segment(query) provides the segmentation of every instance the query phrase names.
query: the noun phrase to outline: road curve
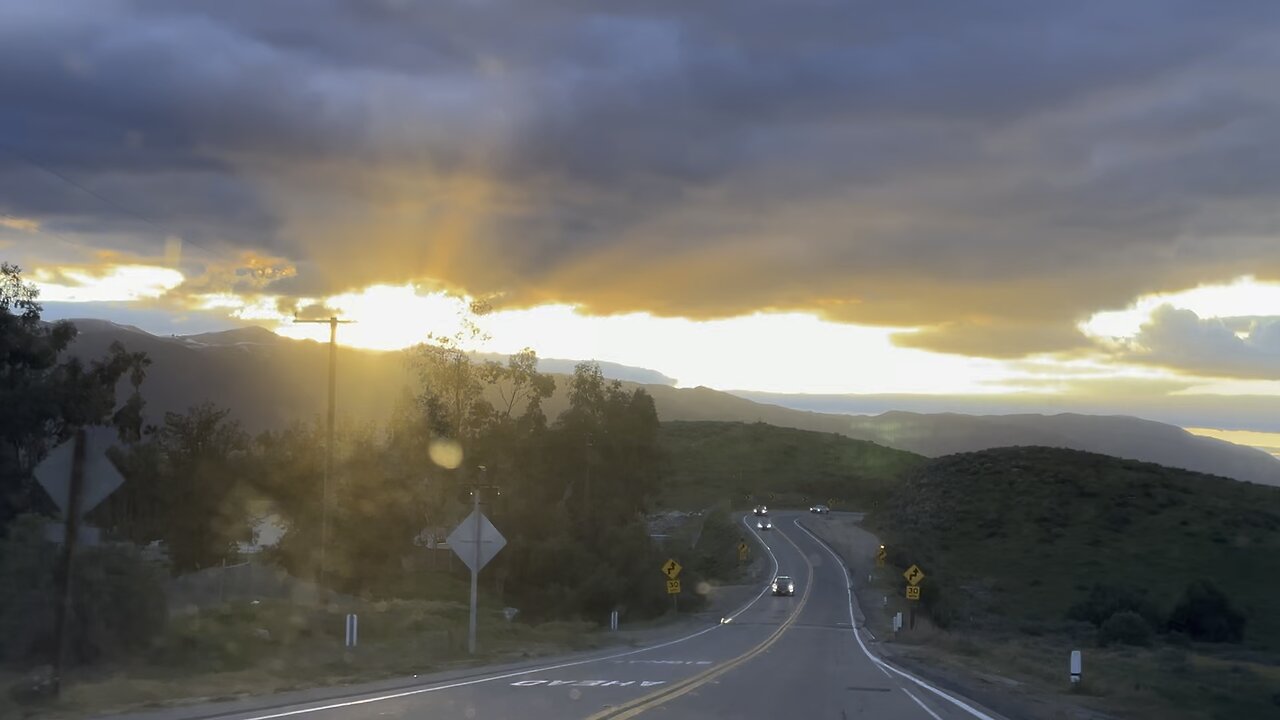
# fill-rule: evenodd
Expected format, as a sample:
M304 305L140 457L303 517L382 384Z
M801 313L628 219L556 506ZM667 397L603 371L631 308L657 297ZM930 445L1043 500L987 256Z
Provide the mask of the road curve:
M669 718L883 718L887 720L997 720L997 716L878 660L853 625L854 612L847 571L833 552L799 525L797 513L775 513L773 531L757 532L749 516L743 523L768 551L776 573L792 575L798 585L795 597L772 597L765 588L726 622L640 649L614 651L491 672L481 670L465 677L425 676L421 685L326 700L275 703L271 709L243 710L205 706L202 711L163 711L135 716L140 720L181 720L185 718L228 720L348 720L410 718L453 718L549 720L576 718L621 720L639 716Z

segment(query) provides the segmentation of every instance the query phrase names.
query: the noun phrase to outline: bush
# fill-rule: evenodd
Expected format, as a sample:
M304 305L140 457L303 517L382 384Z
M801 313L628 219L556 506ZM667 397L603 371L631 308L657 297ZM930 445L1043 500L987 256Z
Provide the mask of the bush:
M1158 627L1163 624L1158 610L1153 603L1133 589L1094 583L1086 599L1071 606L1066 613L1067 619L1089 622L1098 627L1115 614L1124 611L1131 611L1142 617L1150 627Z
M148 646L167 621L166 605L158 571L131 546L112 545L87 548L78 553L72 589L72 605L68 623L70 660L87 663L134 652ZM0 644L0 660L7 662L46 661L53 656L57 601L56 574L62 559L61 549L43 539L44 517L26 516L11 526L9 537L0 542Z
M1098 639L1100 646L1107 646L1117 644L1144 646L1150 646L1152 637L1152 628L1141 615L1133 611L1125 610L1114 614L1101 624Z
M1168 623L1168 629L1185 633L1192 639L1213 642L1242 642L1246 618L1230 604L1230 599L1208 580L1198 580L1189 584L1171 614Z

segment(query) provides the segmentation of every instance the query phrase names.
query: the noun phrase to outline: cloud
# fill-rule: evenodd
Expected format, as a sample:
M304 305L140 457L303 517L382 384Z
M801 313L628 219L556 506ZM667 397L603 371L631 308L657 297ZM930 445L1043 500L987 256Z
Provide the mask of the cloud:
M1157 309L1133 340L1123 343L1125 359L1169 368L1188 374L1203 376L1269 380L1280 379L1280 317L1251 319L1247 332L1236 329L1242 325L1231 318L1202 318L1192 311L1166 305Z
M797 308L846 322L925 328L897 342L921 348L1000 357L1075 347L1075 325L1098 309L1123 306L1139 295L1237 277L1280 278L1272 197L1279 188L1280 105L1269 91L1280 38L1280 7L1272 3L940 3L916 10L879 2L805 2L783 15L761 3L669 3L621 9L580 2L276 2L270 3L80 2L70 9L32 0L0 8L0 83L6 90L0 137L24 139L17 152L0 147L0 209L73 237L153 254L167 235L184 237L184 275L203 278L203 264L236 263L245 251L277 259L295 270L272 281L271 292L316 298L372 285L424 281L514 306L564 302L601 314L638 311L701 318Z

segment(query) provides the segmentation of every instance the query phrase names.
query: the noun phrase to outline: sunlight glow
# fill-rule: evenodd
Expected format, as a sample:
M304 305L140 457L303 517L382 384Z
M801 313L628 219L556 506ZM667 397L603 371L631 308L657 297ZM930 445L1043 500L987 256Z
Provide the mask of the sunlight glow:
M1280 458L1280 433L1239 430L1225 430L1209 428L1188 427L1184 429L1193 434L1217 439L1242 445L1251 446Z
M1154 294L1140 297L1126 310L1098 312L1080 325L1080 329L1088 336L1101 339L1130 338L1135 336L1157 308L1167 304L1177 308L1191 310L1202 318L1218 318L1260 316L1280 316L1280 283L1261 282L1251 276L1245 276L1225 285L1207 285L1179 292Z
M38 269L31 273L31 282L39 289L39 300L53 302L123 302L157 298L181 284L184 279L183 274L171 268L142 265L111 265L98 270L90 271L79 268Z

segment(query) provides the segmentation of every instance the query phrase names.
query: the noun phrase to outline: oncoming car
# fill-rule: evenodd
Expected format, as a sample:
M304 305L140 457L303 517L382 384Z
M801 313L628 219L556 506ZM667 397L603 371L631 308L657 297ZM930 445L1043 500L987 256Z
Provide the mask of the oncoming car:
M768 514L768 510L767 506L763 505L757 505L754 509L754 515L760 517L766 516Z
M825 514L830 512L830 508L826 505L818 504L810 507L810 512L816 514Z
M771 530L773 526L770 519L766 517L757 522L757 530Z
M793 580L788 576L782 575L775 578L772 583L771 589L773 596L793 596L795 589Z

